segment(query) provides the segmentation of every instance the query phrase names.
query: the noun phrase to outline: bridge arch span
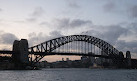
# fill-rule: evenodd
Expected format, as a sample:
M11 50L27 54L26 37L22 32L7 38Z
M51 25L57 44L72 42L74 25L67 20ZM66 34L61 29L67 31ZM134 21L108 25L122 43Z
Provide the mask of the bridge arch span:
M51 52L56 49L68 43L75 41L82 41L93 44L94 45L101 49L101 50L107 54L107 56L112 55L119 55L119 51L116 49L111 45L103 40L92 36L86 35L69 35L71 36L66 36L53 39L49 40L37 45L33 46L29 48L29 51L33 54L37 52L45 52L45 54L40 55L37 57L35 57L40 59L35 59L34 61L38 60L36 61L38 61L43 58L46 54L47 53Z

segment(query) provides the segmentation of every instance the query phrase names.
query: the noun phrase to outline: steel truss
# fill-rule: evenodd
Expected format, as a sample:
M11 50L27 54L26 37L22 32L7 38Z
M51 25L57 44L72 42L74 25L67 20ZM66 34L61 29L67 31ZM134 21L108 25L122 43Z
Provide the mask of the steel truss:
M71 36L66 36L53 39L49 40L35 46L29 48L29 51L30 53L35 55L36 56L34 60L31 61L34 63L35 63L41 60L46 54L47 53L49 53L58 48L68 43L75 41L83 41L94 45L101 49L102 51L106 53L106 56L110 56L116 58L117 58L118 54L119 56L119 51L113 47L113 46L106 42L98 38L92 36L84 35L69 35ZM42 52L42 53L38 55L38 54L35 53L39 53L37 52ZM32 59L32 56L31 57Z

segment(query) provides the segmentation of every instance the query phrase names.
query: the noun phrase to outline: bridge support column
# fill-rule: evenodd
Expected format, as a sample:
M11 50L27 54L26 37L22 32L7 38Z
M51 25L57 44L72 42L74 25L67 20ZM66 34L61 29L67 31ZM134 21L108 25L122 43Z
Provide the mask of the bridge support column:
M21 39L20 41L16 40L14 41L13 46L13 51L14 53L12 55L13 62L15 63L15 69L26 69L24 68L28 65L26 64L29 64L29 60L28 53L29 55L28 48L28 41L25 39Z
M126 64L127 68L131 68L131 56L130 51L127 51L126 54Z
M119 52L118 64L119 68L124 68L124 56L123 52Z

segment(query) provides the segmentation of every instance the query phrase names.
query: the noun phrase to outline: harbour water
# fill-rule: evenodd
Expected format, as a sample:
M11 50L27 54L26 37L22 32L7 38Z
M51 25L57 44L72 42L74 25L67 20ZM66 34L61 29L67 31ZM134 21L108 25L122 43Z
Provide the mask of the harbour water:
M36 70L1 70L0 73L0 81L137 81L137 70L117 69L93 69L77 68L62 68L56 69L58 68L54 69L56 68L52 69L48 69Z

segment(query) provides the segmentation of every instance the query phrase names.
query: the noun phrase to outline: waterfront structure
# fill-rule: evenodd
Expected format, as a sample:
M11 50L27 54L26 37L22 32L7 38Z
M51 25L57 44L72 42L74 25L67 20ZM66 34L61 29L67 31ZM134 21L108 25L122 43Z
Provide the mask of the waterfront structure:
M25 68L22 66L26 66L29 62L29 59L28 54L29 56L28 47L28 41L25 39L21 39L20 41L16 40L14 41L13 46L13 52L12 57L14 64L15 62L15 67L20 68L20 67Z
M15 40L13 46L13 51L0 51L0 53L11 53L13 58L13 60L16 64L17 61L17 65L20 64L22 64L18 66L26 65L30 64L34 66L37 63L45 56L50 55L73 55L93 57L98 57L107 59L111 59L112 61L112 65L117 67L121 67L121 64L124 64L126 58L124 58L122 53L118 51L118 50L108 43L103 40L92 36L84 35L69 35L71 36L66 36L53 39L49 40L34 46L28 48L28 43L26 39L23 39L19 41ZM131 57L128 51L127 55L127 59L128 59L126 64L129 66L133 65L131 64L133 63L129 61ZM97 48L99 49L97 53L96 51L96 47ZM102 52L105 54L100 54L98 53Z
M131 68L131 56L130 51L127 51L126 54L127 68Z

